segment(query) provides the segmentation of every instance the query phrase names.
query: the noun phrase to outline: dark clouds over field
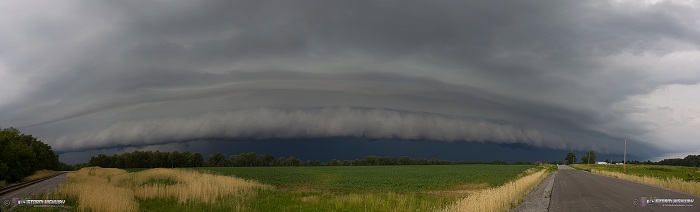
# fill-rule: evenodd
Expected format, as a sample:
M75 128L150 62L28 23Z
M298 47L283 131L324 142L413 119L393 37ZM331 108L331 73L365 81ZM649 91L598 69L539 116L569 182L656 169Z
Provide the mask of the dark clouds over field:
M623 140L630 140L630 154L647 159L700 153L700 84L700 4L692 1L508 1L218 1L194 2L134 1L94 1L41 2L21 1L1 3L0 24L0 127L14 126L37 137L63 153L129 146L162 145L207 139L231 140L310 139L349 137L440 142L489 142L499 144L523 144L537 148L560 150L593 150L609 154L621 154Z

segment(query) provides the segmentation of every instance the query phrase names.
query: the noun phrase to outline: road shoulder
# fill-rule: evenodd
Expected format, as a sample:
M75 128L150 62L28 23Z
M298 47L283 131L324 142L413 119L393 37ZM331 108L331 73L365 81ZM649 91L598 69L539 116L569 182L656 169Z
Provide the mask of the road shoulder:
M511 211L524 212L531 212L548 211L552 189L553 189L554 179L558 171L555 171L550 173L548 177L544 179L541 183L526 196L523 202Z

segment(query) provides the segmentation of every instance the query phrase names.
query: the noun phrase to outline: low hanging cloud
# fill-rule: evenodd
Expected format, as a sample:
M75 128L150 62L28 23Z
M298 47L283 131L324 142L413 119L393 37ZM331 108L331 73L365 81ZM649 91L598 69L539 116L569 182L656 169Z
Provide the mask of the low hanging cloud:
M483 120L476 120L453 118L432 114L418 114L380 109L334 108L323 108L302 110L257 109L223 113L209 113L186 117L151 119L135 121L120 121L104 129L59 137L55 143L55 147L64 150L77 150L95 148L112 145L144 145L157 144L166 141L184 141L200 139L227 138L250 138L254 139L289 138L360 137L375 139L398 139L417 140L498 142L499 143L524 143L539 147L545 146L562 148L566 147L564 141L556 135L541 132L537 129L516 127ZM90 141L84 143L74 141Z
M630 140L635 154L650 158L700 148L695 130L700 124L691 105L700 105L700 100L684 97L679 101L665 99L680 93L698 93L700 58L700 5L696 2L670 1L547 1L498 3L485 1L363 1L341 2L317 1L293 2L254 1L160 2L98 2L77 0L53 4L22 1L0 3L0 8L13 8L0 14L0 116L0 127L14 126L39 137L59 151L78 151L130 145L173 143L206 138L275 138L352 136L356 137L521 143L546 148L620 153L620 141ZM660 92L671 87L674 93Z

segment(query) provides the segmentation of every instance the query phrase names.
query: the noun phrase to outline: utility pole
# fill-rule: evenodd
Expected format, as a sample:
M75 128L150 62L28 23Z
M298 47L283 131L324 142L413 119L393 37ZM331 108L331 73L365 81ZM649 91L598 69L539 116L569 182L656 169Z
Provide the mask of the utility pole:
M624 150L623 161L623 165L624 173L626 173L626 143L627 143L625 138Z
M590 155L591 151L589 150L587 159L588 163L587 161L588 164L589 169L590 167Z

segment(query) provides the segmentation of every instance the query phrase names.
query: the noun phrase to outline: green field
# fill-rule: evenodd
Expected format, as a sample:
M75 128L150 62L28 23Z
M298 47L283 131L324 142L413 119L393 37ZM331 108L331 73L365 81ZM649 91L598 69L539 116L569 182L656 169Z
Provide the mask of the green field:
M473 192L486 188L501 185L520 176L524 171L535 166L529 165L481 165L373 166L298 167L216 167L194 168L195 170L216 174L234 176L253 180L275 186L276 189L260 191L257 197L246 203L246 208L255 211L414 211L426 211L439 209ZM165 204L156 204L153 208L161 207ZM142 209L148 209L148 205L142 204Z
M415 192L445 189L449 189L464 183L486 183L490 186L498 186L515 177L522 172L534 166L531 165L432 165L410 166L339 166L317 167L220 167L194 168L195 170L208 171L215 174L228 175L249 179L287 189L292 189L296 187L302 187L320 191L341 192Z
M125 169L129 172L120 173L118 169L94 169L94 171L84 171L80 176L86 179L101 179L82 187L78 184L72 184L68 188L89 192L98 184L114 189L126 189L135 193L124 193L124 197L138 197L131 201L137 205L139 211L438 211L470 195L488 188L499 186L524 176L528 169L550 168L555 166L513 165L494 165L473 164L469 165L421 165L399 166L328 166L306 167L205 167L188 169L210 174L204 182L212 182L216 175L232 176L252 180L269 185L229 196L215 198L217 203L211 204L198 201L180 202L175 198L140 198L135 192L146 186L161 185L154 188L166 193L165 187L180 185L195 185L163 174L173 169L154 170L150 169ZM78 204L77 197L69 197L70 205L77 208ZM115 194L105 191L94 195L109 194L102 199L115 198ZM127 175L141 173L151 179L139 181L136 175ZM67 198L56 193L45 198ZM184 192L195 197L203 194ZM141 184L126 183L124 182L136 182ZM89 174L93 172L106 174Z
M700 169L695 167L668 166L662 165L648 165L628 164L626 167L627 174L631 174L641 176L648 176L658 178L676 178L688 181L700 182ZM586 170L595 169L608 171L621 172L625 171L623 165L603 164L593 164L589 165L585 164L575 164L570 166L577 169Z

